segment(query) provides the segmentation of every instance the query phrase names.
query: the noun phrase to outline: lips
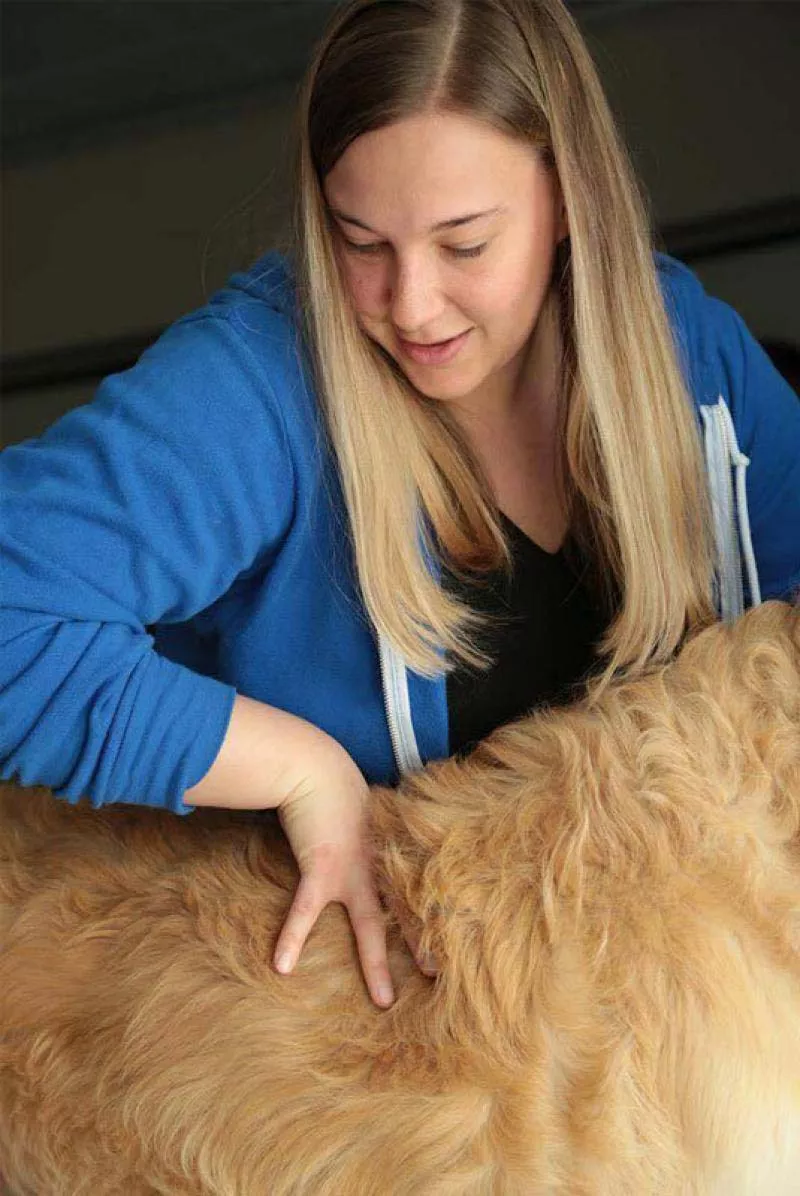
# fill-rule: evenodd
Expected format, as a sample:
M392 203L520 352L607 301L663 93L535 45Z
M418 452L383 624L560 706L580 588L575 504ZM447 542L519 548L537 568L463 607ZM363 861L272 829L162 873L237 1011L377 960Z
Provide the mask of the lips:
M456 334L455 336L449 337L439 341L431 342L420 342L405 340L404 338L400 338L404 344L415 347L424 348L439 346L446 344L463 334Z
M421 343L406 341L399 337L399 343L404 354L419 363L431 365L436 364L445 364L454 358L459 351L472 330L468 330L444 341L429 343Z

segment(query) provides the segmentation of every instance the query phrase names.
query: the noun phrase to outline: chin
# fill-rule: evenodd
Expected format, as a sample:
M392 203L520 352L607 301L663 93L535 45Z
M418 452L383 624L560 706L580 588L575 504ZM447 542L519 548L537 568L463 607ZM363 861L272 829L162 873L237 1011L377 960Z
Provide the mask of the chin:
M443 380L438 383L426 384L425 380L417 381L414 377L409 377L409 381L422 394L430 400L443 403L455 403L467 399L475 390L476 386L466 386L461 382L454 380L448 386Z

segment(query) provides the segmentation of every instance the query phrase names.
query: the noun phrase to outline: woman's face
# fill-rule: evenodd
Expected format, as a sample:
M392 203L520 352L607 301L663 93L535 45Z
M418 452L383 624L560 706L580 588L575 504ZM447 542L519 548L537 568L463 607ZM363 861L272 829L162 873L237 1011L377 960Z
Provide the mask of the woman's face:
M471 118L448 113L415 116L363 135L352 142L325 179L324 192L333 216L337 251L361 329L391 355L411 382L422 394L474 410L499 403L501 409L512 401L533 330L550 283L556 245L567 233L556 173L547 169L536 151ZM454 338L453 344L431 347Z

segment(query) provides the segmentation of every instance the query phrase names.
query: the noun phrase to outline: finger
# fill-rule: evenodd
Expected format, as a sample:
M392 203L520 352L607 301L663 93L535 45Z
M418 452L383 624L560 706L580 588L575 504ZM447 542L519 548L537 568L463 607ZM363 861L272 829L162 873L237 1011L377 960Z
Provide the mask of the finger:
M394 1002L394 993L388 963L385 920L375 894L370 886L356 893L347 904L355 935L363 973L372 999L378 1006L386 1007Z
M274 963L277 970L282 973L290 972L295 965L307 938L321 911L329 902L323 885L313 873L302 875L291 906L278 939L274 955Z

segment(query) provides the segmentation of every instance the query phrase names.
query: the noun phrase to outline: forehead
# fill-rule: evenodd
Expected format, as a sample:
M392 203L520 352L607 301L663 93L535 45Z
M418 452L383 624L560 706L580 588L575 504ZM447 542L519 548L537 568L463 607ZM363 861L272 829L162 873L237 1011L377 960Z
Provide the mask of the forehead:
M369 222L392 218L402 221L418 214L427 223L453 216L453 203L465 210L484 210L509 201L532 188L542 167L536 151L475 119L455 114L427 114L408 118L363 135L352 142L325 179L324 188L328 202Z

